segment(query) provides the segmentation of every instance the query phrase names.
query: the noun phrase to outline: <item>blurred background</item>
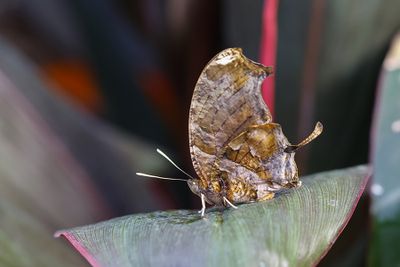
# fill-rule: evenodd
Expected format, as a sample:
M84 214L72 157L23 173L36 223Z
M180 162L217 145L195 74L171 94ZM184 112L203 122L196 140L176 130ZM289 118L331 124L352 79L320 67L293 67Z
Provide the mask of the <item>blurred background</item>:
M197 79L205 64L219 51L228 47L242 47L246 57L275 67L275 75L264 85L263 94L276 120L292 143L302 140L312 129L316 121L324 122L324 134L297 155L301 175L367 163L372 114L381 66L392 39L400 25L400 2L392 0L373 1L265 0L204 0L200 1L188 0L57 0L1 0L0 5L0 169L1 210L10 216L1 218L5 232L17 231L21 218L14 211L19 210L33 221L46 224L45 231L85 224L124 214L174 208L199 208L199 199L190 192L185 184L152 180L135 176L137 171L170 177L183 176L154 151L159 147L185 170L194 175L188 147L188 112L192 93ZM344 238L331 253L344 253L343 262L362 266L366 263L358 256L366 251L366 236L362 231L367 229L368 199L366 195L347 229L357 228L359 232ZM334 258L328 256L322 264L329 267Z

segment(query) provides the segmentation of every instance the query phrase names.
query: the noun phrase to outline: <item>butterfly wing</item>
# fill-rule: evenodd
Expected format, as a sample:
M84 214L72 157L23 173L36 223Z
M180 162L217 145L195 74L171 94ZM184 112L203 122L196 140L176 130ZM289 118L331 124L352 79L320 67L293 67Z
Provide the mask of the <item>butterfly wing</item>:
M230 48L219 53L206 65L199 78L195 87L191 104L189 116L189 142L192 160L195 171L201 180L207 180L219 174L218 165L228 143L251 126L271 122L272 118L268 108L261 97L261 84L265 77L272 73L272 68L253 62L244 56L240 48Z
M280 125L276 123L268 123L251 126L246 130L230 141L225 148L225 152L218 165L220 172L225 174L227 196L234 202L260 201L272 198L275 191L285 188L297 187L301 185L299 178L296 164L294 158L296 149L307 144L321 134L323 127L321 123L317 122L313 132L300 143L296 145L291 145L283 133Z
M294 160L294 153L286 153L284 149L291 145L283 133L280 125L275 123L266 123L266 124L251 126L244 132L231 141L226 147L226 151L220 165L221 169L226 171L231 177L228 178L240 177L248 183L256 185L268 184L270 192L281 187L291 187L297 185L298 182L297 167Z

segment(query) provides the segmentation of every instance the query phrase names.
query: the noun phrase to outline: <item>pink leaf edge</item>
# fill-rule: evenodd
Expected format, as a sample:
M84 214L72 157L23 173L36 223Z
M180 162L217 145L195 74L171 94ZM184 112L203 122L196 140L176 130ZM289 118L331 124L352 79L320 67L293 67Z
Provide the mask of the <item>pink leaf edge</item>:
M341 226L335 237L333 238L328 246L324 252L319 258L312 266L315 267L320 263L322 259L326 256L334 244L346 227L354 213L358 205L358 203L365 190L366 187L372 175L373 171L371 166L368 166L368 171L363 180L360 187L357 195L354 201L353 202L351 209L346 219Z
M101 266L89 251L76 239L74 235L66 231L62 230L61 231L57 231L54 235L55 238L62 237L64 237L89 263L91 266L96 267L101 267Z

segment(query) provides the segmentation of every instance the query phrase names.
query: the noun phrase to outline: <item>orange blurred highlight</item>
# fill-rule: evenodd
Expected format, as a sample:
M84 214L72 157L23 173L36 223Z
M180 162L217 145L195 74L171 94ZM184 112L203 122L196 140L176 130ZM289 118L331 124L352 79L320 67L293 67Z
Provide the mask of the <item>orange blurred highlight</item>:
M64 61L53 62L42 66L42 67L47 79L51 85L56 85L50 87L69 97L75 102L86 109L94 113L100 113L104 107L104 103L101 95L93 72L87 63L80 60L68 60Z

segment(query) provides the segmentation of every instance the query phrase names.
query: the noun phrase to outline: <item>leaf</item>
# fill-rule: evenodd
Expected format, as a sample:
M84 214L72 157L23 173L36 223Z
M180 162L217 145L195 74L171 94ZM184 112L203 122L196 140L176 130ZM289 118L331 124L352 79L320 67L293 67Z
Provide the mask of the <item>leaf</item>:
M371 187L372 200L373 225L372 229L373 236L370 249L370 254L369 264L372 266L400 266L400 256L398 247L398 243L400 238L400 180L399 176L400 172L400 70L400 36L398 36L393 44L388 56L385 60L382 77L382 81L378 100L376 104L376 115L375 128L373 132L373 155L374 175L373 183Z
M51 223L45 220L48 218L40 218L39 210L35 201L29 206L34 206L34 209L26 205L19 203L15 203L17 198L9 199L2 197L0 201L0 266L15 267L29 266L30 267L51 267L55 266L64 267L69 267L86 266L84 261L75 253L74 253L65 245L54 241L51 237L51 232L54 226L48 224ZM21 196L21 200L23 203L23 196Z
M181 210L131 215L95 224L57 232L56 236L65 236L93 266L309 266L317 263L330 247L345 226L353 212L368 179L368 169L363 166L317 174L303 178L303 187L283 193L271 201L240 205L237 210L229 209L222 211L214 208L209 210L203 220L196 211Z
M46 86L41 82L34 67L14 49L7 45L0 39L0 217L0 266L27 266L31 267L58 266L86 266L85 261L66 244L58 242L51 237L56 229L69 227L80 224L86 224L110 217L108 204L98 190L97 184L99 176L112 179L122 189L117 193L126 192L126 196L133 195L130 200L137 200L136 205L121 204L131 210L141 210L157 207L156 201L150 197L150 191L143 180L131 179L136 164L144 162L131 162L140 157L147 157L148 150L145 145L134 144L130 138L125 137L96 120L74 110L60 98L50 94ZM157 167L157 164L142 165L146 167Z

